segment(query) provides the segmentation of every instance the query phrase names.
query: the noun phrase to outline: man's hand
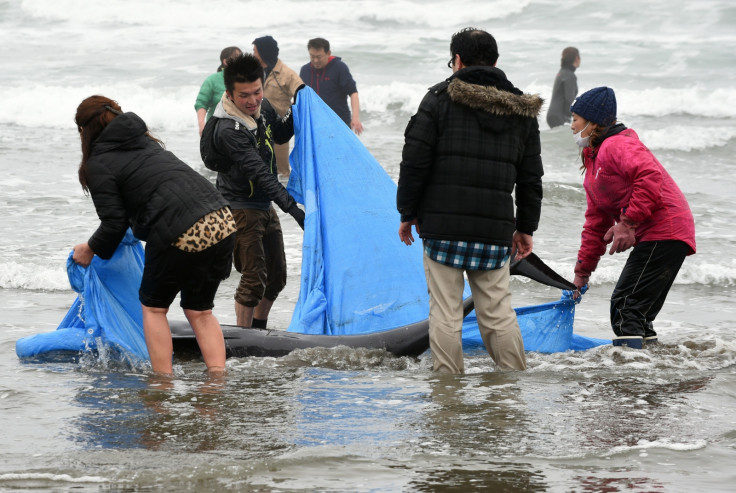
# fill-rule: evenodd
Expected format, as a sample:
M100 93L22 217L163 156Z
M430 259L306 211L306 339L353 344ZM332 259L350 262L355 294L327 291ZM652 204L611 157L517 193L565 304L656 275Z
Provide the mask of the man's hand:
M78 264L84 267L88 267L94 257L94 253L89 246L87 242L74 246L73 251L73 260Z
M533 240L532 236L527 234L516 231L513 236L512 243L512 255L516 261L526 257L531 253L533 249Z
M401 222L398 232L401 241L410 246L414 242L414 238L411 229L413 224L417 232L418 236L420 233L417 219L413 219L413 220L405 222Z
M635 244L635 227L629 221L621 220L607 231L603 238L606 243L612 242L609 254L624 252Z
M361 135L363 131L363 126L359 119L355 118L353 118L351 122L351 128L357 135Z
M302 230L304 230L305 213L294 203L286 212L291 215L295 220Z

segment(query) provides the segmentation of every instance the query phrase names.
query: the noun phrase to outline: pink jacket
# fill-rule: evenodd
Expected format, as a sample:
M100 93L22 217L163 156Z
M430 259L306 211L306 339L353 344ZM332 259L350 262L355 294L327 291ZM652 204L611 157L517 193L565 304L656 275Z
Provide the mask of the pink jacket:
M587 200L585 220L575 273L581 276L587 276L594 271L606 248L603 238L608 229L625 217L636 225L635 234L636 242L663 240L681 240L690 247L689 255L696 252L694 219L686 199L677 185L661 164L639 139L635 131L631 129L626 129L605 139L596 153L590 147L584 150L585 173L584 184Z

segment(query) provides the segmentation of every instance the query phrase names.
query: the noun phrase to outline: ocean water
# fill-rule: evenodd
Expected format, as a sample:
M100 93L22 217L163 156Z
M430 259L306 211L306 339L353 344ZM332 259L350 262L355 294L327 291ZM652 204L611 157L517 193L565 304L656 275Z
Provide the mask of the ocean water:
M730 0L619 2L528 0L466 1L191 1L0 0L0 387L0 491L689 491L734 491L736 450L736 269L733 198L736 145L736 8ZM305 42L316 35L329 39L357 79L365 131L360 139L396 180L405 126L428 87L448 76L450 34L471 24L496 35L501 55L498 64L517 87L549 99L562 48L572 44L580 48L582 63L577 73L581 91L607 84L616 90L620 120L635 129L677 181L690 202L696 221L698 253L686 260L656 324L662 345L640 352L604 347L580 353L530 354L526 373L501 373L483 353L468 354L465 376L435 376L426 353L418 359L396 358L379 351L337 349L300 351L287 357L230 359L225 380L207 380L198 361L177 360L174 382L158 381L143 368L120 367L104 354L75 363L22 363L13 352L17 338L55 329L75 297L66 280L65 261L72 246L86 239L98 224L94 208L75 178L81 151L73 118L78 102L91 94L105 94L141 116L174 153L210 178L199 158L194 100L202 80L217 68L219 50L234 43L247 51L253 38L270 33L278 40L283 61L295 70L308 61ZM549 130L540 116L545 176L542 223L535 237L535 251L562 275L571 279L585 204L578 152L568 127ZM577 312L575 332L594 337L610 337L607 300L627 256L605 255ZM301 255L300 231L288 218L283 221L289 272L288 286L273 308L270 325L286 328L298 295ZM512 280L516 307L556 300L560 292L520 279ZM223 323L233 323L232 298L237 276L231 276L217 295L215 312ZM170 317L184 318L174 305Z

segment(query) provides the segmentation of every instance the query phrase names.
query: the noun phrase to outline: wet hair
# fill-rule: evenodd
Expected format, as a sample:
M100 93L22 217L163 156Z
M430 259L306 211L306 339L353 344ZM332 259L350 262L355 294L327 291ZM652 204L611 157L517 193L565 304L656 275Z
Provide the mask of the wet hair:
M467 27L454 34L451 39L450 49L452 57L459 55L463 64L467 66L481 65L488 66L494 66L499 56L497 44L495 38L487 32L473 27Z
M573 47L567 47L562 51L561 60L561 67L572 66L575 61L579 56L579 52L577 48Z
M313 38L308 41L307 49L312 48L316 50L322 49L327 54L330 50L330 45L329 41L323 38Z
M224 80L227 91L233 93L235 83L249 83L258 80L264 81L265 75L263 68L259 60L253 54L245 53L237 57L230 59L228 64L224 70Z
M230 58L237 53L242 53L242 50L235 46L231 46L225 48L221 51L219 60L221 62L217 69L217 72L222 71L226 65L222 61Z
M109 98L98 95L94 95L83 100L78 107L76 112L75 119L81 140L82 158L78 172L79 181L84 191L88 193L88 170L87 165L91 152L94 141L98 138L109 123L118 116L123 114L122 110L117 102ZM148 132L145 134L152 140L158 142L163 148L163 143Z

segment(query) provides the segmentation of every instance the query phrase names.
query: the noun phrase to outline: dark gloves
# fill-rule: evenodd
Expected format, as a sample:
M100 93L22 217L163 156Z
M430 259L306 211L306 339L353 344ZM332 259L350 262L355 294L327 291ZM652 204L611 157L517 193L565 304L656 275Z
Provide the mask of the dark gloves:
M294 96L294 104L296 104L297 100L297 95L301 89L302 89L306 86L305 84L301 84L295 91Z
M297 223L298 223L302 230L304 230L304 225L305 213L298 207L295 202L286 212L291 215Z

